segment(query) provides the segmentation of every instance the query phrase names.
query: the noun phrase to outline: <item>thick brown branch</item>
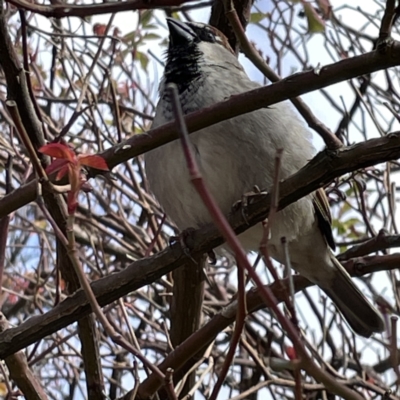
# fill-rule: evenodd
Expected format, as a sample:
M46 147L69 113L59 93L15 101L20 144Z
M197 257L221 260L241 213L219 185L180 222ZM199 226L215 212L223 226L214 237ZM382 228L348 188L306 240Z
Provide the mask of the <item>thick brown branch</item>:
M392 67L400 64L400 42L393 42L384 54L375 51L359 56L343 60L325 67L317 72L313 70L293 75L276 83L235 96L215 105L187 115L185 119L189 132L193 132L229 118L269 106L278 102L365 74ZM101 154L106 160L110 169L132 158L177 138L176 126L172 122L141 135L137 135L109 149ZM0 200L0 218L36 199L36 183L31 183L24 186Z
M222 32L228 39L230 45L237 55L239 52L239 44L237 38L227 17L226 16L226 10L222 1L214 1L213 5L211 9L211 13L209 21L210 25L214 26ZM253 0L233 0L232 4L234 8L237 12L240 23L244 30L245 29L250 19L251 8L253 4Z
M112 3L108 3L85 5L75 5L69 3L65 5L61 4L57 4L49 6L36 4L22 0L6 0L11 4L18 8L45 16L46 17L60 18L69 17L79 17L84 18L89 16L113 13L125 11L144 9L156 9L174 6L180 6L181 4L189 2L194 0L159 0L150 2L146 0L134 0L120 1Z
M353 246L345 252L341 254L338 258L340 260L347 260L351 258L364 256L375 252L387 250L387 249L396 247L400 247L400 235L386 236L384 231L381 231L377 236L365 242L358 245Z
M222 102L187 115L185 119L189 132L194 132L221 121L240 115L307 93L359 76L398 65L400 65L400 42L394 42L386 54L372 52L359 56L342 60L324 67L317 71L313 70L292 75L276 83L234 96ZM177 138L176 124L172 122L159 128L154 129L142 135L138 135L106 151L102 155L107 161L110 168L172 140Z
M217 335L234 321L236 316L237 303L236 300L215 316L205 325L180 346L168 355L158 367L163 371L169 368L173 368L176 372L192 357L199 356ZM157 376L152 375L140 385L139 392L140 399L146 399L161 387L162 383ZM265 307L265 303L260 295L260 290L253 289L246 294L246 302L249 314ZM288 281L275 281L270 287L279 302L284 301L288 288ZM312 285L313 284L303 277L297 275L293 277L296 293ZM359 275L374 272L371 270L366 270L360 271L354 263L345 263L344 266L351 275ZM396 269L400 258L400 254L393 255L397 262L387 266L387 269ZM128 395L123 398L128 399Z
M335 152L321 152L306 166L296 174L280 184L280 197L279 206L283 207L295 201L345 173L400 157L400 133L393 133L384 137L341 149ZM108 276L93 283L92 288L101 306L108 304L129 293L152 282L183 264L187 259L177 244L153 257L143 259L133 263L121 272ZM33 317L16 328L11 329L0 335L0 358L7 356L64 327L88 314L90 310L83 292L79 291L44 315ZM268 216L271 199L269 195L259 194L250 199L247 209L249 225L244 220L240 210L230 218L230 222L237 232L241 232ZM222 239L213 226L207 226L193 233L193 258L197 257L222 243ZM379 271L383 266L379 265Z
M28 364L25 352L19 350L18 352L5 358L5 364L6 364L11 378L16 384L25 397L30 400L48 400L45 390L37 376L34 374ZM5 332L9 328L9 324L2 313L0 313L0 332Z

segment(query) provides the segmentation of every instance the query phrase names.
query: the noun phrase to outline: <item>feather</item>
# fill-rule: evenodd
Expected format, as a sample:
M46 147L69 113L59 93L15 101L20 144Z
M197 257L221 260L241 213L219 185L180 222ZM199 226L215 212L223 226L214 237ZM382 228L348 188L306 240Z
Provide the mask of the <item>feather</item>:
M313 204L316 214L319 228L321 231L331 249L335 251L336 245L333 236L331 225L332 225L332 220L329 203L325 192L322 188L313 193Z

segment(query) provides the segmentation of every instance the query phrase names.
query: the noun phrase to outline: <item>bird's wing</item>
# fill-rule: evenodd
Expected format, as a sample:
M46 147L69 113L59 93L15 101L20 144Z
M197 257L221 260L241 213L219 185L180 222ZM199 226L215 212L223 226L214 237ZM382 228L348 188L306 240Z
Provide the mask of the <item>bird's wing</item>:
M314 207L317 217L319 227L329 245L334 251L336 247L331 228L332 220L329 203L326 195L324 190L321 188L312 194L313 198L313 203Z

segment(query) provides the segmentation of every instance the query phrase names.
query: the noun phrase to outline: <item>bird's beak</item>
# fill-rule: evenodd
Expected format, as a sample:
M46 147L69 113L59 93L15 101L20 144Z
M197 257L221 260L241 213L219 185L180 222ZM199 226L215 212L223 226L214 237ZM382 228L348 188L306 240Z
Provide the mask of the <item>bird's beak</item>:
M170 34L170 44L174 46L177 45L186 45L192 42L196 37L195 32L186 24L178 20L171 18L167 18L167 22Z

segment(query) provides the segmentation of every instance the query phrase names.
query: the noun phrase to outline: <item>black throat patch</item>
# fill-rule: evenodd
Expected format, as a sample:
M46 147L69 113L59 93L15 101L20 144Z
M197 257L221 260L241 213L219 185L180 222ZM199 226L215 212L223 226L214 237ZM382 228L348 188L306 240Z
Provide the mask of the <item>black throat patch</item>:
M165 83L175 83L178 87L179 94L183 94L185 91L194 89L196 87L196 83L201 77L200 65L201 57L201 53L198 48L197 43L192 43L187 46L173 46L169 49L167 59L165 70Z

